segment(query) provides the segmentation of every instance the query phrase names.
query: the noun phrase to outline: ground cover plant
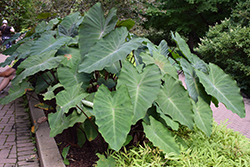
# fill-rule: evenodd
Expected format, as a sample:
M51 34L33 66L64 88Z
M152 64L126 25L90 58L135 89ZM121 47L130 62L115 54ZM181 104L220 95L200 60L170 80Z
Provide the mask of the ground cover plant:
M209 137L212 133L212 126L213 118L210 103L213 102L216 106L220 101L230 110L241 117L245 116L244 104L236 83L217 66L211 63L207 64L197 56L191 53L186 43L177 32L172 32L172 37L176 44L176 48L170 48L164 40L157 46L145 38L140 38L128 32L135 23L131 20L118 20L114 7L105 16L100 3L96 3L83 17L80 13L74 13L63 18L52 19L48 23L42 22L35 27L35 32L28 32L25 38L3 53L10 56L1 66L9 65L13 59L26 58L20 65L8 96L0 100L0 104L5 104L23 95L27 90L34 90L45 103L51 105L55 110L47 115L51 130L49 136L54 137L70 127L74 127L75 143L81 147L87 141L91 141L97 137L102 137L106 147L116 151L120 150L123 146L148 140L158 147L166 154L180 154L180 147L186 143L177 132L182 126L192 129L196 126ZM183 86L178 77L179 72L184 72L187 91Z
M123 151L117 152L112 152L107 154L114 159L114 164L121 167L138 166L144 167L149 166L185 166L189 167L200 166L230 166L245 167L249 166L250 158L250 140L238 132L232 130L226 127L227 124L226 121L219 125L214 121L211 137L207 137L204 133L197 128L191 131L185 128L184 128L178 132L185 135L185 140L187 144L188 149L184 147L180 150L181 154L172 156L164 156L163 152L158 148L153 147L150 143L146 143L142 146L134 147L128 151L125 147Z

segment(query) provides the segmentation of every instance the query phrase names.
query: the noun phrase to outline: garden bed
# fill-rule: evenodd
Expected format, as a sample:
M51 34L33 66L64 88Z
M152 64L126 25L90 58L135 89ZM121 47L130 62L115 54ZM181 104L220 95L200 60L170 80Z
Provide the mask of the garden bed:
M71 128L68 129L64 130L63 133L59 134L55 137L54 138L58 146L59 152L62 154L63 149L69 146L70 146L70 149L68 153L67 159L68 159L70 163L67 167L92 167L95 162L99 159L96 154L96 151L101 150L102 150L102 141L98 138L90 142L86 142L81 149L77 144L72 143L72 135L70 131Z

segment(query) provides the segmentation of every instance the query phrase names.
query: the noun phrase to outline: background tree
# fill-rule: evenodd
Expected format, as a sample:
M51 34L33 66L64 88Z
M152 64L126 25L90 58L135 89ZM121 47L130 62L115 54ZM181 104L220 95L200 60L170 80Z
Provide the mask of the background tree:
M57 18L58 17L62 18L74 12L80 12L83 16L86 11L88 11L90 7L100 1L96 0L84 0L86 1L78 0L40 0L36 1L28 0L2 0L0 3L0 11L1 9L0 17L2 20L7 19L11 25L15 27L16 31L20 31L36 25L43 20L48 21L53 18ZM121 1L123 0L116 0L112 1L110 0L106 1L102 0L101 2L103 7L105 11L108 11L115 6L118 10L119 15L117 16L121 19L126 18L135 18L137 17L132 15L135 13L131 11L131 4L129 0Z
M199 38L205 35L209 28L209 26L213 25L217 22L219 22L230 15L232 9L236 4L237 0L173 0L169 1L159 0L144 2L144 4L147 9L145 13L141 12L148 20L143 24L145 28L149 29L150 27L154 28L159 31L159 30L163 30L163 35L167 38L170 31L177 31L182 35L188 38L188 44L191 50L192 50L195 45L199 42Z
M250 0L246 0L248 1L238 3L231 15L229 19L226 19L221 22L221 24L216 24L215 26L210 28L208 32L204 38L202 38L201 43L197 49L198 52L206 62L211 62L216 64L220 66L225 72L229 74L235 79L236 79L241 88L242 91L250 96L250 43L250 13L249 15Z
M1 20L5 19L8 20L9 24L14 27L16 31L20 31L24 28L28 28L29 26L33 26L37 22L35 18L36 17L35 14L36 14L35 10L38 3L31 0L2 0L0 3L0 9L1 11L0 16Z

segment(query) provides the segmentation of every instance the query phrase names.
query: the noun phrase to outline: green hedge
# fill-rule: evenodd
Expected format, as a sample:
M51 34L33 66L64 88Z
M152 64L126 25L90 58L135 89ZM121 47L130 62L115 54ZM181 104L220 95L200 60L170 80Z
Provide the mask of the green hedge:
M239 2L232 12L229 19L226 19L219 24L217 24L209 29L205 38L201 39L201 43L196 50L205 61L214 63L220 66L224 71L232 76L238 83L242 91L250 96L250 26L250 0L246 0L245 2Z
M237 26L231 23L230 19L226 19L220 24L218 24L213 27L211 27L205 38L201 39L201 43L196 51L200 54L205 61L214 63L220 66L226 73L230 74L233 78L237 80L238 84L241 88L242 91L249 95L250 95L250 27L245 27Z

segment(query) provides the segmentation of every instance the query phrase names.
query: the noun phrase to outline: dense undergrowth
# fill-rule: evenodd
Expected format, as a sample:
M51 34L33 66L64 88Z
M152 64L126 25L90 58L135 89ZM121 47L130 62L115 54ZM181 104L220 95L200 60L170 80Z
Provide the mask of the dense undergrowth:
M111 158L112 157L115 161L112 162L117 166L122 167L133 167L138 166L142 167L151 166L188 166L186 167L215 166L221 167L230 166L245 167L249 166L250 158L250 144L249 139L240 133L226 127L227 124L226 121L218 125L215 121L213 124L213 129L211 137L207 137L203 132L196 128L192 131L186 128L181 128L178 133L185 138L186 146L180 148L181 152L180 155L176 155L164 154L159 148L155 147L150 143L144 143L144 146L140 145L136 147L129 149L124 148L123 151L109 153Z

